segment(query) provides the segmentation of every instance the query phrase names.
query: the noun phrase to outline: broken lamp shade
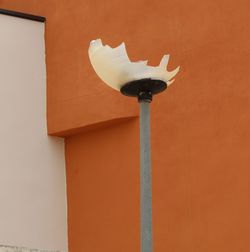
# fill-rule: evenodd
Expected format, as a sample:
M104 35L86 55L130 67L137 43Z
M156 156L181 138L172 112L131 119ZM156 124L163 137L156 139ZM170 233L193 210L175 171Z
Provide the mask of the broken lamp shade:
M149 95L149 101L151 101L153 95L162 91L174 81L173 77L178 73L179 67L172 71L167 71L167 66L169 58L169 55L164 55L159 65L154 67L147 65L147 61L131 62L127 54L124 42L114 49L107 45L103 45L101 39L91 41L89 48L89 56L92 66L99 77L108 85L112 88L121 92L125 95L138 97L140 101L140 94L147 92Z

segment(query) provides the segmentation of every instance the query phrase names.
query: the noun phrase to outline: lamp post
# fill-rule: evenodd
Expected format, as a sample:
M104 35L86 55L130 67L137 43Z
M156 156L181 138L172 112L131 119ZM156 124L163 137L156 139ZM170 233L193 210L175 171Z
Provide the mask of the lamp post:
M179 70L179 67L169 73L166 69L168 63L169 55L164 55L158 67L147 66L147 61L131 62L128 57L124 43L114 49L107 45L103 46L102 41L99 39L90 42L89 53L89 57L92 65L98 76L109 86L119 91L124 95L133 97L137 97L140 107L140 216L141 238L141 252L153 252L152 235L152 189L150 137L150 106L153 96L163 91L175 80L171 79L176 75Z
M167 88L167 86L165 82L158 80L146 79L142 79L126 83L121 89L121 93L128 96L133 96L137 97L140 104L140 216L141 238L141 252L149 252L153 251L152 248L152 198L151 160L150 127L150 103L152 99L153 94L159 93Z

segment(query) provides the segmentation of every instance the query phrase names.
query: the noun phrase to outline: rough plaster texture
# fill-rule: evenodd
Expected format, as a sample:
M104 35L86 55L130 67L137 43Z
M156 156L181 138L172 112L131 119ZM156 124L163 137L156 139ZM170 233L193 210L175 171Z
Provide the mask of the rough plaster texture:
M55 250L51 251L50 249L50 251L46 250L33 249L22 247L18 247L10 246L0 245L0 252L60 252L59 250Z
M113 46L125 41L132 60L148 58L152 64L157 64L163 53L170 52L170 68L181 64L181 70L172 87L152 102L152 157L153 183L153 222L154 250L158 252L223 252L250 251L250 203L249 199L250 183L250 136L249 132L250 116L250 71L250 17L249 12L250 4L249 0L161 0L157 1L147 0L108 1L26 0L2 0L0 6L44 15L48 18L46 30L48 49L47 53L48 73L49 110L48 115L51 132L80 127L95 121L137 113L137 103L123 97L104 86L92 70L88 60L87 51L90 39L99 37ZM134 119L115 125L110 124L98 130L70 137L66 141L69 206L69 246L72 252L83 251L93 252L98 251L108 252L112 251L131 252L139 251L139 165L138 120Z

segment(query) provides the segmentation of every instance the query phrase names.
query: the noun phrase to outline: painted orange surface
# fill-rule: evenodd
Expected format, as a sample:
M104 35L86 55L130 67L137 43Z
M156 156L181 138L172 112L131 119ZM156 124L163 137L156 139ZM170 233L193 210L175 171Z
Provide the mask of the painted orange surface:
M86 126L93 125L95 129L97 124L105 122L109 120L113 121L136 116L138 115L138 111L133 101L127 99L103 84L95 74L89 62L87 51L88 47L90 41L101 36L105 41L110 41L115 46L122 42L123 36L118 37L114 42L113 37L108 29L100 29L96 18L93 14L96 6L98 11L105 16L98 4L91 1L82 1L50 0L41 1L33 0L16 0L14 1L0 0L0 8L4 8L31 13L37 15L41 15L46 17L46 53L47 75L47 107L48 131L50 135L65 136L84 131Z
M138 157L139 153L138 124L138 119L131 119L129 121L89 132L78 135L72 136L66 139L67 169L68 206L69 220L69 231L70 251L139 251L139 188L139 161ZM131 139L135 140L131 144Z
M181 71L168 91L156 97L152 104L152 150L153 172L153 227L155 252L169 251L174 252L230 252L250 250L250 197L250 129L250 74L250 32L250 2L246 0L209 0L199 1L195 0L149 1L143 0L111 1L65 1L29 1L25 0L8 1L0 1L1 8L10 8L47 16L46 35L48 84L48 117L49 133L57 135L66 135L67 186L68 193L69 247L71 252L120 251L139 251L139 164L138 119L122 120L139 114L135 100L126 99L102 84L91 68L87 56L88 42L94 38L101 37L103 41L115 46L122 41L126 42L129 54L133 60L150 59L150 64L157 64L164 53L171 53L170 68L181 65ZM83 129L97 123L99 127L81 133ZM115 124L103 122L115 122L117 117L120 121Z

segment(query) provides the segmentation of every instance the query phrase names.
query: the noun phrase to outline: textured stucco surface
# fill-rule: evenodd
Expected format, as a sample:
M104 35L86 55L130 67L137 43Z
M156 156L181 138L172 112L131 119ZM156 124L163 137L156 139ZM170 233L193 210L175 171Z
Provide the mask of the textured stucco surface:
M50 251L46 250L33 249L29 248L21 247L10 246L0 245L0 252L60 252L62 251L55 250L51 251L50 249Z
M150 1L146 0L108 1L65 1L6 0L0 2L2 6L28 11L47 16L46 32L48 73L48 116L51 132L80 127L95 121L137 113L137 105L135 101L128 100L103 85L92 70L87 57L88 44L91 39L101 37L106 42L114 46L125 40L132 59L150 59L150 63L157 64L163 53L170 53L170 69L181 64L181 70L172 86L168 91L157 97L152 104L152 150L153 172L153 230L155 251L192 252L222 252L249 251L250 213L249 193L250 189L249 153L250 145L249 129L250 119L250 93L249 84L250 50L249 35L250 19L249 12L250 4L249 0L194 0ZM72 251L84 251L83 246L90 251L139 251L139 212L138 193L139 183L137 175L139 171L138 142L138 123L137 119L121 124L97 129L67 138L66 147L69 204L69 244Z

